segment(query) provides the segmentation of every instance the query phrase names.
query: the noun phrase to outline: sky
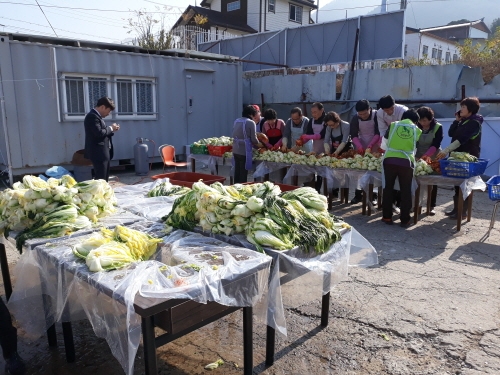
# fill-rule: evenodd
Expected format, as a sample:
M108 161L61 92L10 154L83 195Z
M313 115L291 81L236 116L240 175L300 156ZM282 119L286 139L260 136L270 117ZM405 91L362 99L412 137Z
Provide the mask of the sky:
M165 15L165 22L169 27L176 21L188 5L200 4L201 0L74 0L0 0L0 31L27 34L54 36L83 40L92 40L110 43L124 43L135 35L127 32L127 20L133 17L133 10L145 10L149 12L158 12L158 6ZM408 0L407 26L420 28L443 25L453 20L465 18L475 20L485 17L485 22L489 26L494 18L500 17L500 0L430 0ZM319 22L346 18L355 17L369 13L378 12L377 6L381 4L381 0L319 0L320 11ZM399 0L387 0L389 11L399 8ZM157 17L160 13L153 13ZM165 5L167 10L163 11Z

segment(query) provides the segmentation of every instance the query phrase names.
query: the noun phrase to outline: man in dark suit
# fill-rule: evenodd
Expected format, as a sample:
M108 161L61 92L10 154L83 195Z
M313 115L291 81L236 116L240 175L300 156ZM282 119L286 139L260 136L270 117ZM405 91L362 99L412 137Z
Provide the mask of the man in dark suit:
M110 126L106 126L103 118L109 115L111 111L115 109L115 105L113 99L106 97L98 99L96 106L86 115L84 122L85 132L85 144L84 157L91 160L94 168L95 175L95 179L103 179L108 181L109 177L110 161L113 156L113 147L111 138L120 127L118 124L114 123Z

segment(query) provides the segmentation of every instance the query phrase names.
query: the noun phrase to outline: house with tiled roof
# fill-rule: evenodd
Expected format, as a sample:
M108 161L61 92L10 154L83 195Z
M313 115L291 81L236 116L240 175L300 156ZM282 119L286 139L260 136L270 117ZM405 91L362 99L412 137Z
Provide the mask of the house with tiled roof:
M187 29L192 30L198 30L197 38L204 42L255 33L297 27L313 23L311 16L311 11L316 10L315 0L202 0L199 6L188 6L171 29L174 34Z

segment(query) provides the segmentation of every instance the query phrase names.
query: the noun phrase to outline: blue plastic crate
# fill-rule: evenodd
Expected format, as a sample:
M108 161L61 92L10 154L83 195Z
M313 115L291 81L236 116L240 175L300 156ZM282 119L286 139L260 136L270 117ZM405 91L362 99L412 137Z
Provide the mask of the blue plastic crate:
M440 159L440 166L442 175L447 177L462 178L469 178L474 176L478 176L482 175L485 171L489 161L489 159L481 159L477 162L468 162L450 161L447 159Z
M492 177L486 182L488 189L488 194L490 199L493 200L500 200L500 176L498 175Z

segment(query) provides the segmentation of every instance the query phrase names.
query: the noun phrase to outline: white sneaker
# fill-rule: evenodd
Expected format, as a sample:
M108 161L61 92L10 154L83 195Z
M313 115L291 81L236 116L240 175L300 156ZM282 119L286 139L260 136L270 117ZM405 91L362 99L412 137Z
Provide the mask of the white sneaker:
M392 207L393 213L398 214L400 214L400 208L398 208L394 203Z

